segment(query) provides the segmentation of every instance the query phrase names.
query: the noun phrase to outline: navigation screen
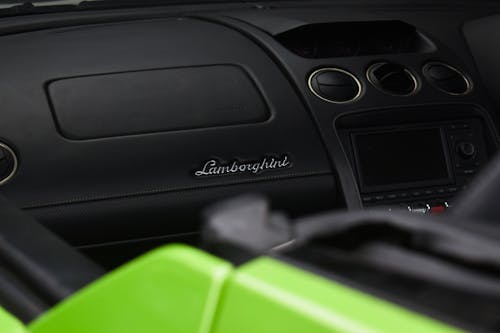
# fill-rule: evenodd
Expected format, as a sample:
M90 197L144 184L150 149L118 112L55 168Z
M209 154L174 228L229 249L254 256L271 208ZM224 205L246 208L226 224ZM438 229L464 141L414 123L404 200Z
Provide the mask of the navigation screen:
M354 135L355 154L361 185L364 190L385 187L397 187L397 185L428 185L449 183L450 177L440 128L432 129L422 129L358 134Z

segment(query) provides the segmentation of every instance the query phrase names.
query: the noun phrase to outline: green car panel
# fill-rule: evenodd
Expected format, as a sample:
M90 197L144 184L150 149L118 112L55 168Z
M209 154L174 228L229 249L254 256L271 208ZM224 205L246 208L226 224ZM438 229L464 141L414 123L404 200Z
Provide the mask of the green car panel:
M268 257L261 257L241 267L227 283L213 333L282 332L292 333L305 332L347 332L351 333L380 332L402 332L409 333L433 332L448 333L461 331L382 300Z
M16 318L0 307L0 332L5 333L27 333L28 331L22 323Z
M29 327L33 333L88 333L163 332L206 333L210 331L219 296L224 283L231 271L231 265L224 261L195 249L179 245L175 245L156 250L131 262L85 288L32 323Z
M4 311L0 311L0 332L5 333L47 333L174 332L185 333L308 332L407 332L431 332L444 333L461 332L458 329L330 280L269 257L260 257L236 268L229 263L200 250L182 245L170 245L151 252L110 273L59 304L26 327Z

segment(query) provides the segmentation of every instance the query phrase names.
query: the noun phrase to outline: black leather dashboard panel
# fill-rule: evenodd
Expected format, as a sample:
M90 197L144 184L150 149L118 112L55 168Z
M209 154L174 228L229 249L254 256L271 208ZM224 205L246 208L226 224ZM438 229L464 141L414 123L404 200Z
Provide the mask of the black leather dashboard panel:
M238 33L222 26L197 20L172 18L154 20L86 26L48 30L1 37L0 42L3 46L0 60L11 64L1 68L2 107L10 113L0 124L1 136L17 149L21 161L19 171L15 179L3 188L5 194L22 207L34 207L189 189L257 180L269 176L276 178L331 173L330 168L321 143L307 112L284 76L265 53L250 41ZM43 87L54 79L111 73L192 66L203 66L208 64L235 64L245 69L259 87L270 109L271 117L265 122L212 128L204 130L181 130L170 132L80 141L68 140L58 132ZM293 166L280 170L269 170L257 174L248 172L214 177L196 178L193 173L212 158L223 164L234 160L255 161L268 156L281 156L288 155ZM198 98L195 90L190 98L194 100ZM75 111L86 106L75 106ZM212 109L214 105L206 105L207 109ZM214 96L214 104L220 97Z
M142 134L240 124L262 122L269 118L269 110L260 93L245 72L237 66L221 65L190 67L130 72L87 76L64 79L51 82L48 86L48 93L59 128L62 134L71 139L90 139L137 134Z
M13 147L19 158L19 169L14 179L1 188L3 193L15 204L30 211L37 218L75 244L87 244L194 231L198 229L201 209L215 200L243 192L258 192L273 196L283 209L298 213L331 208L338 204L336 184L325 150L310 115L284 74L261 48L238 32L220 25L196 19L166 18L33 31L0 37L0 61L9 65L0 67L0 98L4 115L0 124L0 139ZM173 71L187 73L191 67L189 87L172 86L172 90L159 98L151 98L152 90L158 88ZM96 78L123 76L119 102L112 103L116 87L106 86L117 82L92 82ZM127 96L141 80L147 87L141 96L148 100L147 108L141 109L140 95ZM138 112L155 113L143 122L129 117ZM208 164L216 164L214 174L195 175ZM210 78L220 80L224 78L229 82L212 84L202 93L200 84L209 85ZM192 72L194 68L225 69L217 73ZM55 118L46 90L51 92L56 111ZM61 89L60 82L73 84L71 89ZM297 200L304 197L309 204L297 205ZM93 91L102 97L92 99ZM246 104L235 111L238 102ZM231 172L216 172L226 168ZM113 76L109 73L127 73Z

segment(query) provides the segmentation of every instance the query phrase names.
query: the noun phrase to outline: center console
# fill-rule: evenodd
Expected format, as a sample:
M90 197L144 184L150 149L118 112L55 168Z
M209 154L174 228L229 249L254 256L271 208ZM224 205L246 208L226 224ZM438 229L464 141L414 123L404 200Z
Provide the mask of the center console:
M365 126L351 126L340 131L342 140L357 182L363 206L370 209L376 207L391 210L408 210L415 213L434 214L442 213L453 206L453 198L460 192L466 190L468 185L478 171L488 161L489 149L485 135L488 131L479 117L460 118L456 119L417 121L403 125L393 121L386 125L381 121Z

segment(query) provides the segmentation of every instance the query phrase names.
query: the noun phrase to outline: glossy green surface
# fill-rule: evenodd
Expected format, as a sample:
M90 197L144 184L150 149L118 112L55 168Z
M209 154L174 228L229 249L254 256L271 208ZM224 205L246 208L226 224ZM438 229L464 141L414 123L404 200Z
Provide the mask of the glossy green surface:
M181 245L170 245L147 254L102 278L63 302L29 325L30 333L126 333L130 332L195 333L281 333L317 333L330 332L363 333L367 332L410 333L451 333L460 331L437 321L404 309L398 306L268 257L261 257L235 269L228 263L199 250ZM0 333L18 333L0 329ZM0 314L0 328L8 322L3 323Z
M23 333L27 332L27 331L23 324L14 317L10 315L7 311L0 307L0 332L3 333Z
M123 333L158 332L206 333L210 331L221 287L232 268L230 264L201 251L181 245L175 245L156 250L109 274L71 297L31 324L29 328L34 333Z
M319 333L326 332L360 332L428 333L435 332L443 333L460 332L459 330L404 309L395 305L275 260L270 258L262 257L241 267L227 283L214 328L213 333L244 333L248 332L271 333L284 332L288 333L309 332Z

